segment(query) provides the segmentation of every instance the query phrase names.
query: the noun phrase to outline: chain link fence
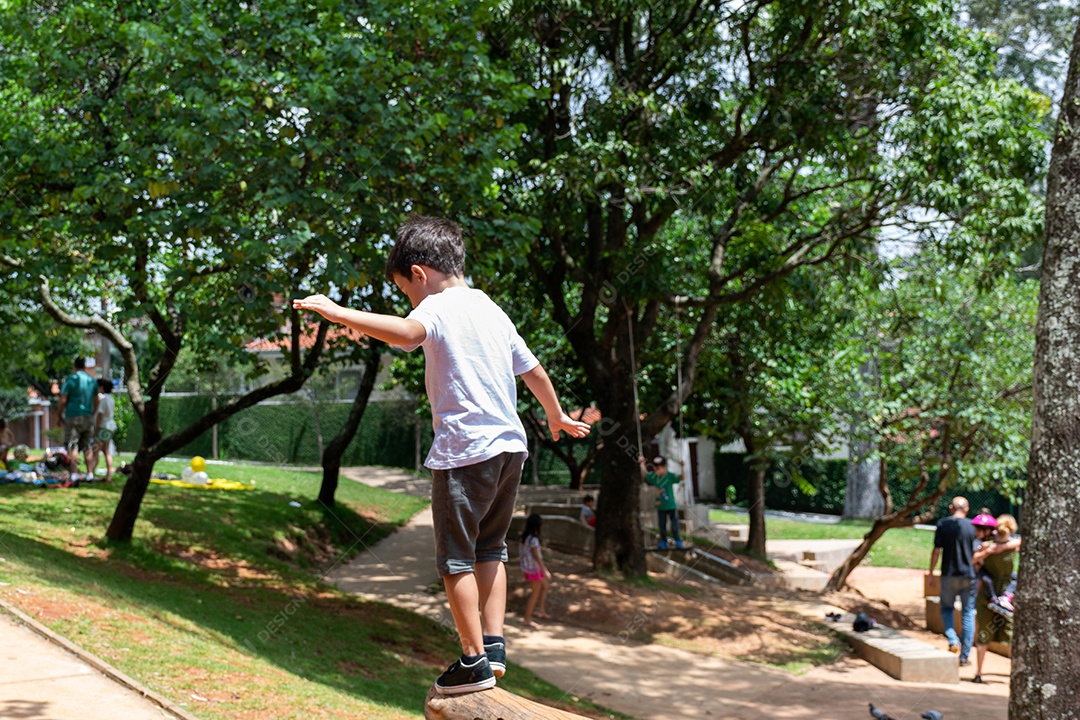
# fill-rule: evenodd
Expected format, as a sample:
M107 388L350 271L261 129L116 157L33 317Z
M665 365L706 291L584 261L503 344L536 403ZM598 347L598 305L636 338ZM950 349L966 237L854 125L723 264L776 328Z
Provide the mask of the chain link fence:
M220 459L312 465L320 465L320 435L323 448L337 434L349 413L351 402L323 403L315 410L309 403L265 403L248 408L220 423L217 429L217 455ZM422 453L430 446L432 433L430 421L419 417L412 402L369 402L356 435L343 456L342 465L381 465L414 469L416 462L417 434ZM179 430L211 411L213 400L208 395L164 396L160 402L160 422L165 435ZM207 431L178 451L176 455L213 457L213 431ZM140 427L133 417L118 435L118 448L123 451L135 452L141 439Z

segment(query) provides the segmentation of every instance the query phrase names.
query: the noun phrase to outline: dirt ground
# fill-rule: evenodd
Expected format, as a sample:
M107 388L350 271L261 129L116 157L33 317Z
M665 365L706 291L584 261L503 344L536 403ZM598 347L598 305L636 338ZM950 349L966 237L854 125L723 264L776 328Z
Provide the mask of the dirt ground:
M719 656L781 667L799 672L852 655L843 642L821 630L822 625L791 608L793 602L828 603L852 612L864 611L878 622L935 645L945 643L941 637L924 630L921 570L861 567L852 574L849 590L827 594L748 587L724 586L686 580L677 584L658 576L636 584L594 575L586 559L546 550L545 560L554 577L546 607L550 621L644 642L651 642ZM511 565L509 576L509 610L522 613L530 592L527 584ZM993 670L1007 672L1008 660L994 657Z
M794 669L835 660L846 650L832 635L821 633L821 626L790 608L791 600L827 602L852 610L865 610L880 621L898 627L913 627L912 619L856 592L835 593L825 598L811 593L788 592L770 589L715 585L688 580L675 584L659 577L635 584L594 576L587 560L545 550L545 560L554 577L547 604L547 614L553 621L635 640L670 645L689 650ZM530 591L520 573L510 572L510 608L522 612Z

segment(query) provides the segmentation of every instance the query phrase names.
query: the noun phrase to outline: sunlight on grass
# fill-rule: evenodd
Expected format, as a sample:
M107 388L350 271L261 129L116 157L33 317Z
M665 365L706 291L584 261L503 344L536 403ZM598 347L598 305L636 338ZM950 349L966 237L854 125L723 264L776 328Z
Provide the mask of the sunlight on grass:
M460 651L455 636L433 620L394 607L349 596L320 581L319 574L390 533L427 505L427 500L369 487L343 478L330 510L315 501L322 474L283 467L210 465L210 475L254 485L251 491L200 490L150 484L131 543L105 543L103 535L123 488L123 481L62 490L13 485L0 486L0 514L4 519L0 550L0 596L205 720L236 720L249 717L419 719L430 683ZM610 714L586 702L569 702L561 691L521 668L514 667L515 689L532 698L605 718ZM154 470L180 474L185 462L161 462Z
M867 566L907 568L923 568L927 566L933 546L933 532L916 528L897 528L888 531L877 541L864 562ZM775 540L800 539L862 539L873 524L867 520L840 520L837 524L806 522L777 518L766 518L766 538ZM710 522L746 525L749 521L747 515L724 510L712 509L709 513Z

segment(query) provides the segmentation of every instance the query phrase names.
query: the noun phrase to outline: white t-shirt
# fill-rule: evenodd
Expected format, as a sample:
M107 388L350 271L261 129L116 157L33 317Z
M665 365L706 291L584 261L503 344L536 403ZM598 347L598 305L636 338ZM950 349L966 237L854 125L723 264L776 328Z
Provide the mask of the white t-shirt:
M105 429L116 431L116 425L114 416L115 410L115 399L112 394L100 393L98 396L98 413L101 417L101 427Z
M423 343L402 348L408 352L422 346L425 354L425 382L433 416L434 440L425 463L431 469L443 470L475 464L507 452L528 452L525 431L517 412L517 376L532 370L540 363L530 351L507 315L482 291L466 287L451 287L425 298L407 317L422 324L427 334Z
M519 560L522 573L527 575L541 572L541 566L536 556L542 557L541 545L539 539L535 536L530 535L523 541L519 542Z

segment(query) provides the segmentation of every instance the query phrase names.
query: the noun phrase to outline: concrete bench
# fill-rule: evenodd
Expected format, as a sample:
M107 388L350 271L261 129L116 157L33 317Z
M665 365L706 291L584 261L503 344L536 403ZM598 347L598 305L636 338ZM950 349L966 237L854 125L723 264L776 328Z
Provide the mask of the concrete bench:
M850 642L858 655L896 679L907 682L959 683L959 669L958 656L917 639L908 637L896 630L887 627L877 626L865 632L855 632L852 628L854 615L846 612L837 623L829 623L831 627Z
M582 504L553 503L530 503L526 505L525 516L535 513L544 516L564 516L579 520L582 507Z
M944 636L944 627L941 614L939 597L928 595L925 599L925 625L927 630ZM1011 646L995 642L988 645L989 651L1002 656L1011 658ZM962 626L961 610L954 606L954 626L958 631Z
M595 532L593 528L583 524L578 519L559 515L541 515L542 519L541 535L543 547L568 554L590 557L593 552ZM526 515L514 515L506 538L510 555L516 556L518 552L518 540L524 530Z

